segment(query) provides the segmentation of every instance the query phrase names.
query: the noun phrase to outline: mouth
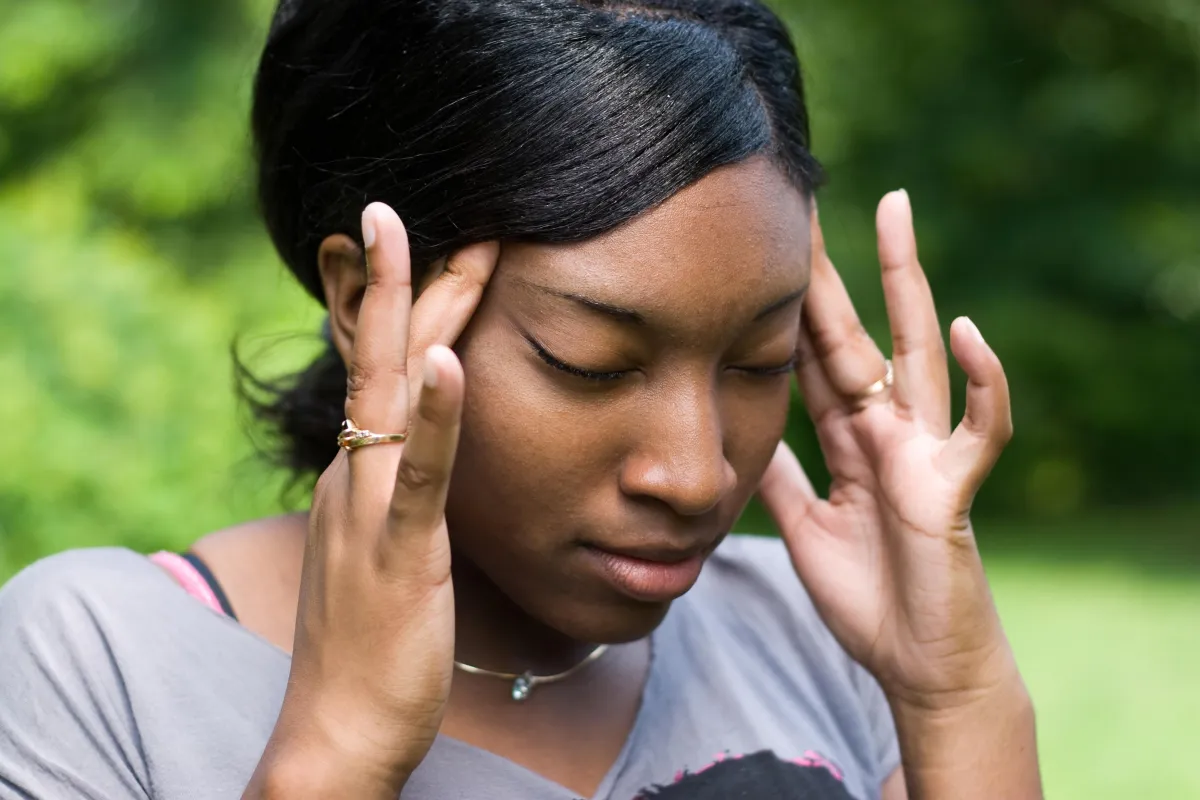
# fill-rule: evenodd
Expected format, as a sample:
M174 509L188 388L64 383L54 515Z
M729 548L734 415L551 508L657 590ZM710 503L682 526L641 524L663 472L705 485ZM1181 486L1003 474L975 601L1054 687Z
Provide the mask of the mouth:
M681 596L689 590L698 578L707 556L715 548L714 544L684 548L667 546L644 546L613 548L589 544L583 547L595 568L606 581L619 591L635 600L654 603L668 602Z

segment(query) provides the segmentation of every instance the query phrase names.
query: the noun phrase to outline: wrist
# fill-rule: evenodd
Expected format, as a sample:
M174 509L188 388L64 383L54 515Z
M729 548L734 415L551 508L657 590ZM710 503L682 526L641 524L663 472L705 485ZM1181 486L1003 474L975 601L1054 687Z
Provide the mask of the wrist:
M300 798L354 798L395 800L403 789L408 776L395 774L389 770L380 770L378 766L344 759L339 754L316 748L302 750L294 745L277 745L273 741L260 762L243 800L268 800Z
M1042 793L1037 754L1035 713L1031 697L1020 675L1015 672L1007 681L972 692L962 692L953 705L943 698L913 702L913 698L889 698L900 742L905 776L911 800L937 800L941 798L981 797L1027 800L1041 799Z
M278 798L334 798L347 797L394 800L402 791L410 773L368 758L357 757L319 742L291 736L273 736L265 751L243 800L274 800Z
M258 766L252 786L261 786L264 793L247 796L267 798L284 797L322 798L326 797L385 798L395 800L427 752L436 731L429 735L401 735L395 725L381 726L367 714L357 719L344 712L327 714L314 707L318 703L306 703L303 711L286 701Z

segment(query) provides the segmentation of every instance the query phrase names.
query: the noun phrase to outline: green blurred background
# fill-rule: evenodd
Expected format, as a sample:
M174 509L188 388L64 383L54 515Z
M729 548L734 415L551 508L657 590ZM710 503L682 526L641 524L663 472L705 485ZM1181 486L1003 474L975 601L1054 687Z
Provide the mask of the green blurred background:
M821 209L831 250L873 332L887 331L874 257L873 210L879 195L903 185L913 196L923 257L945 321L969 313L1005 361L1012 385L1017 436L979 499L977 527L999 605L1036 700L1047 790L1053 798L1200 798L1200 464L1200 0L856 0L795 0L775 3L794 29L807 71L817 150L832 175ZM0 479L0 582L31 560L63 548L116 543L142 550L181 546L217 527L280 510L284 478L257 460L232 390L230 343L267 375L297 367L314 349L320 310L292 284L271 249L254 211L246 123L251 78L272 0L22 0L0 6ZM789 435L819 481L820 455L799 411ZM752 507L744 527L767 531L771 525Z

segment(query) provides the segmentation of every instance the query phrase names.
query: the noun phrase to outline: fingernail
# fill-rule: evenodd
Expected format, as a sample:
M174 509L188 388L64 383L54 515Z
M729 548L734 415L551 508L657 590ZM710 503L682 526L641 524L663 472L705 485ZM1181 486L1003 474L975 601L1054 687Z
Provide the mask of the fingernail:
M431 347L426 353L423 371L424 385L430 389L436 389L438 384L438 368L436 362L438 358L435 347Z
M976 324L968 317L962 317L963 320L969 334L982 343L984 340Z
M364 211L362 215L362 234L364 245L368 249L374 246L376 238L376 226L373 206L369 205Z

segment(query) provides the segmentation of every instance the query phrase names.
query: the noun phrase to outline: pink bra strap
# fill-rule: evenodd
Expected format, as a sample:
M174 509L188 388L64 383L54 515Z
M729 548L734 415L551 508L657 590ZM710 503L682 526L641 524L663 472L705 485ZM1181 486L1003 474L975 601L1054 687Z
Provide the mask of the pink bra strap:
M184 558L176 553L165 551L161 551L148 556L150 560L165 570L190 595L212 610L221 615L226 615L220 602L208 583L195 567Z

